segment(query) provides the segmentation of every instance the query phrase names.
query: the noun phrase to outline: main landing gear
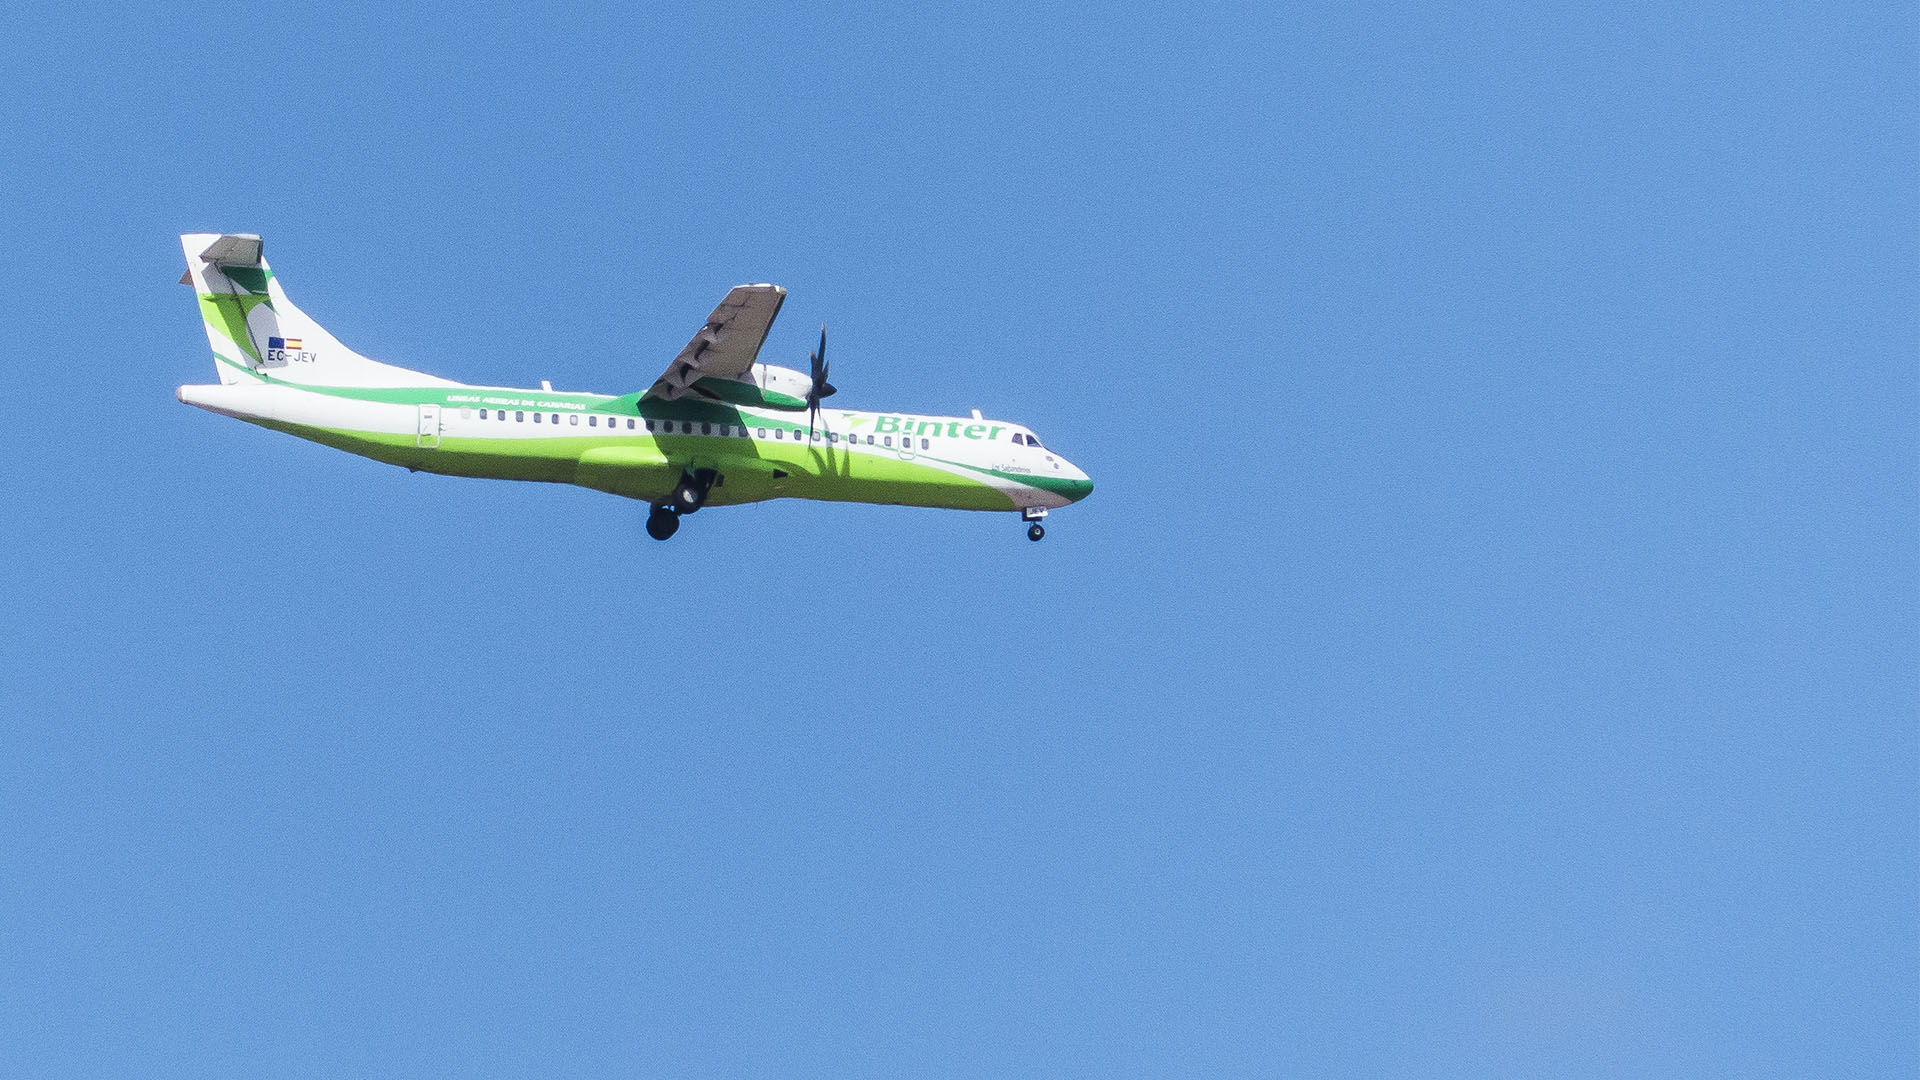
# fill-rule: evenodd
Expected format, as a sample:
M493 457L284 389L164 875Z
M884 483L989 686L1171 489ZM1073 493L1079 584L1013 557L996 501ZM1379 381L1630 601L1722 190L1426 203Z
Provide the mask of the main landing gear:
M713 469L695 469L684 473L675 487L671 502L678 514L693 514L703 505L718 477Z
M1045 530L1040 521L1048 514L1045 507L1026 507L1023 512L1023 520L1031 523L1027 531L1028 540L1037 542L1044 538Z
M682 475L669 499L652 507L646 525L647 534L656 540L665 541L677 532L680 517L695 512L703 506L712 488L720 478L713 469L694 469Z
M1035 523L1030 526L1027 532L1028 537L1030 541L1038 541L1044 538L1045 530L1041 524Z

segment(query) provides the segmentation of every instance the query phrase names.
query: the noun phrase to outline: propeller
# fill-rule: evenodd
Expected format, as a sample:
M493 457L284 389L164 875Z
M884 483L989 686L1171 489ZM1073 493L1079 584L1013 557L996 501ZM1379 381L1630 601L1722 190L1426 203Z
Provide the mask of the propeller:
M826 358L826 332L823 324L818 349L810 355L811 384L805 401L810 411L809 428L809 443L813 436L821 399L833 395L837 390L827 380L829 368Z

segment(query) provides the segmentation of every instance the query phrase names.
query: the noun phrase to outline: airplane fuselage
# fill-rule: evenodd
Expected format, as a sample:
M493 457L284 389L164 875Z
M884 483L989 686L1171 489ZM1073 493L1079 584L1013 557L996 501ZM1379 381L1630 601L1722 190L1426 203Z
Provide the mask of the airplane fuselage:
M459 476L570 483L654 503L668 497L678 479L690 471L711 470L718 478L704 505L732 505L785 497L990 511L1042 512L1079 500L1093 487L1083 472L1047 448L1022 425L982 418L821 409L810 433L808 412L743 406L693 398L664 401L641 396L449 385L414 387L319 387L274 381L180 387L183 402L408 469Z

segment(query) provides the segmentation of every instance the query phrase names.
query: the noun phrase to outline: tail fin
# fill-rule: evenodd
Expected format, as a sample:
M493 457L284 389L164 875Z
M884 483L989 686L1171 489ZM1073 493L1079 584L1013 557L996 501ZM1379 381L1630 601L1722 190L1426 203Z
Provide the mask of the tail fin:
M181 237L188 268L181 283L194 285L222 384L274 382L319 386L434 386L459 384L422 373L376 362L348 349L289 301L263 256L262 238L244 234L186 234Z

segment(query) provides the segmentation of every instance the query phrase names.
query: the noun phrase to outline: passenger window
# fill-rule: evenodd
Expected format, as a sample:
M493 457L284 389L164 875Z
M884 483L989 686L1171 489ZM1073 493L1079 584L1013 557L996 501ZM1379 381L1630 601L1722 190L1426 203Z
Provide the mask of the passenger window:
M874 445L875 437L870 434L866 438L866 445Z
M645 424L646 430L650 432L654 431L654 421L651 419L646 419ZM628 422L631 426L631 421Z
M515 416L515 422L524 422L525 418L524 412L520 411L516 411Z
M710 422L702 422L700 426L702 436L703 435L711 435L712 431L712 426Z
M560 416L557 414L551 414L550 418L552 423L557 425L560 421Z
M893 446L891 435L883 437L883 444L889 447Z
M569 426L577 426L579 423L579 418L578 414L569 414Z
M773 434L776 439L784 439L784 433L783 429L773 429Z
M483 420L488 419L488 410L482 408L479 412L479 418Z
M461 407L460 414L462 419L467 419L471 417L470 409L467 407Z
M768 437L767 429L763 428L756 429L758 439L764 439Z
M590 415L588 419L588 426L593 427L597 427L597 416Z
M543 420L543 415L541 414L535 413L533 417L533 422L537 423L541 423Z
M925 450L930 448L930 441L926 438L921 438L921 449Z

